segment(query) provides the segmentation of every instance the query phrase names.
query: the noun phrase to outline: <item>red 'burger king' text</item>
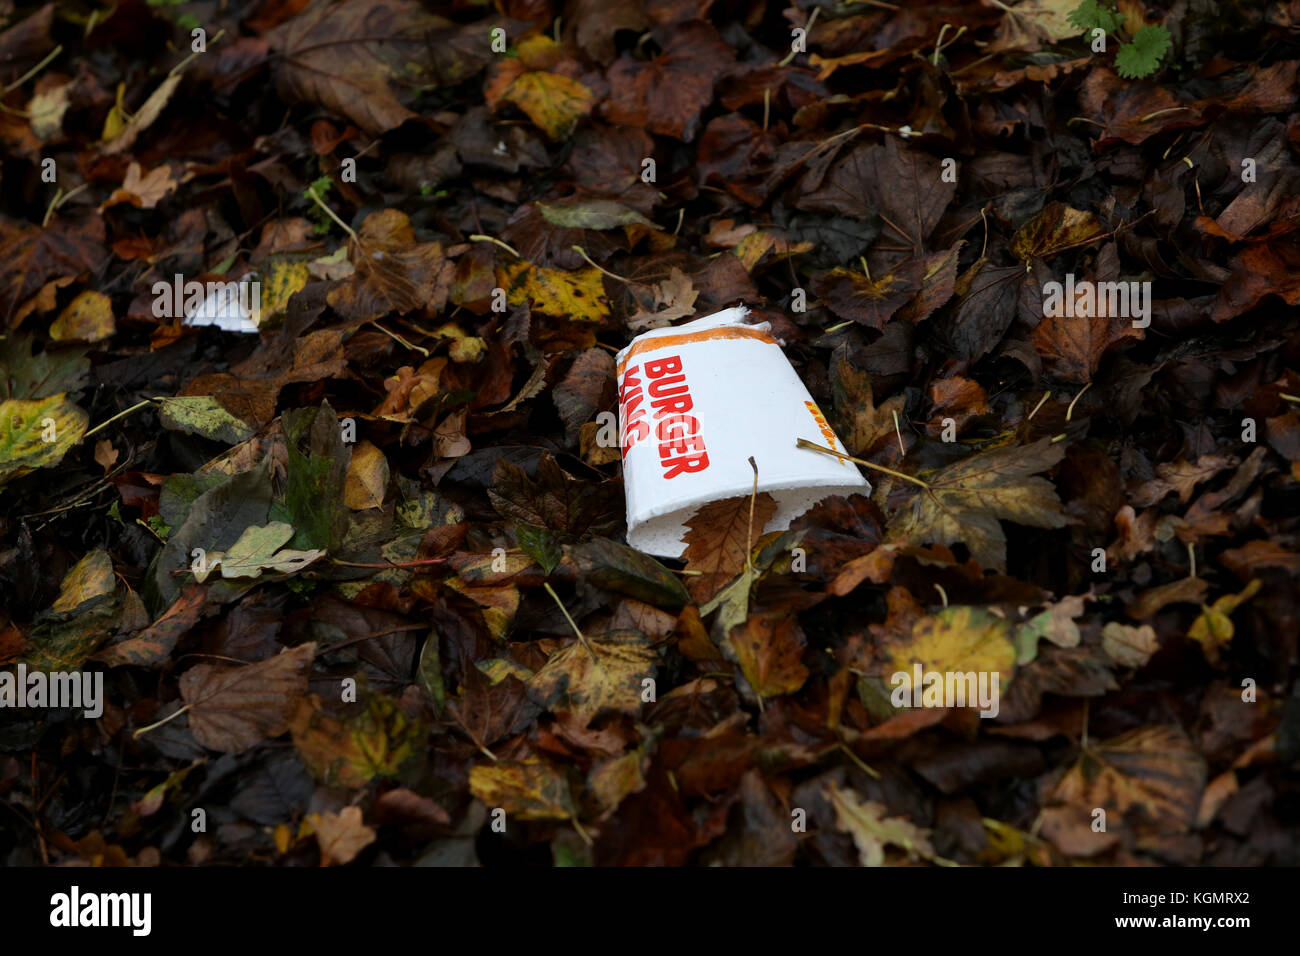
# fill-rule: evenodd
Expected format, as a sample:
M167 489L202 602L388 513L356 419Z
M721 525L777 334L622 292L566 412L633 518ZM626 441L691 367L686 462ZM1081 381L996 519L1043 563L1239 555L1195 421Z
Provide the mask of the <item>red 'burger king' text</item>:
M637 444L653 435L658 441L659 456L666 480L682 474L701 472L708 468L709 462L699 420L693 413L694 405L686 380L680 356L671 356L628 368L624 374L620 395L623 434L622 449L624 456ZM653 431L647 417L647 410L654 423ZM648 409L643 405L647 396L650 400ZM647 387L642 387L642 373Z

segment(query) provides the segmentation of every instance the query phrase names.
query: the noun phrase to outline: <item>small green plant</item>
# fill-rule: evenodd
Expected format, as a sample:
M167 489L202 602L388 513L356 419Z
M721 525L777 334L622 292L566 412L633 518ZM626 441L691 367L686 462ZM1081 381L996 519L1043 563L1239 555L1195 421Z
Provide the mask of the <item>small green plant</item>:
M1115 63L1118 74L1127 79L1143 78L1156 72L1172 43L1168 30L1162 26L1145 25L1136 31L1129 42L1121 44L1116 54ZM1068 22L1087 33L1098 29L1120 41L1117 32L1125 19L1124 15L1104 5L1097 0L1085 0L1068 15Z
M332 179L328 176L322 176L313 182L303 194L312 204L308 211L308 215L314 222L314 232L317 236L326 234L330 228L330 218L324 208L324 197L333 184Z

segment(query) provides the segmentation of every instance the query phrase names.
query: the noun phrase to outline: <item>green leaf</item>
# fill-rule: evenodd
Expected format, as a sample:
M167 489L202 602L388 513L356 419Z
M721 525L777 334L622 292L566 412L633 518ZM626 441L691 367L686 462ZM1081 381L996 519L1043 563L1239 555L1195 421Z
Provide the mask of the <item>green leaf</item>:
M540 565L545 573L549 576L562 559L562 550L556 535L544 528L517 521L515 527L516 535L520 548Z
M1131 42L1121 47L1116 55L1116 67L1121 77L1129 79L1145 77L1153 73L1159 68L1161 60L1170 47L1172 42L1168 32L1163 26L1145 26L1136 32Z
M208 552L227 549L249 526L266 524L272 494L268 458L252 469L235 476L178 476L165 482L160 499L160 512L174 530L150 570L150 581L143 595L154 614L160 613L176 601L183 578L172 571L189 571L193 549L201 548ZM212 479L218 482L215 486L208 484Z
M195 572L196 579L202 583L218 565L224 578L259 577L265 569L283 573L295 573L322 556L325 552L318 550L278 550L294 536L293 526L282 522L273 522L263 527L254 526L246 529L227 552L208 552L206 559L206 567Z
M219 401L210 396L163 397L160 418L164 428L196 435L234 445L247 439L255 433L255 429L230 413Z
M338 505L343 499L347 472L351 457L351 446L344 443L337 416L326 402L321 407L286 411L280 420L287 439L288 459L284 500L273 508L272 518L292 524L297 531L293 543L296 548L320 548L339 555L348 530L348 511Z
M1086 32L1099 28L1109 33L1116 31L1124 21L1125 16L1101 5L1097 0L1085 0L1068 15L1067 19L1069 23Z
M24 335L12 334L0 342L0 398L34 399L75 391L83 387L90 365L85 348L75 348L43 351L36 355L32 354L33 337Z
M573 546L571 554L587 581L599 587L625 594L651 604L676 610L690 602L690 596L680 581L666 568L651 557L624 545L604 538L596 538L583 544Z
M66 452L78 443L87 429L88 417L83 410L66 399L65 395L59 394L36 400L7 400L0 404L0 484L42 468L58 464Z

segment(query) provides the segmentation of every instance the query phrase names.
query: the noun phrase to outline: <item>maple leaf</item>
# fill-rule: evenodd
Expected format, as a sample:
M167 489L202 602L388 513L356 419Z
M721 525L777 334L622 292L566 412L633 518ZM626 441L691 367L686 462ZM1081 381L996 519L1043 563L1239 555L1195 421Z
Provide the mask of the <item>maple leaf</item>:
M1187 735L1175 725L1143 726L1100 744L1085 746L1076 763L1062 777L1048 798L1050 805L1042 813L1042 833L1063 852L1076 856L1091 856L1106 850L1120 838L1116 831L1134 824L1140 816L1164 833L1185 833L1194 820L1207 775L1205 759L1196 751ZM1108 811L1108 829L1099 833L1090 829L1095 807Z
M530 694L549 709L572 711L584 727L605 709L634 715L641 709L642 681L653 677L656 654L649 641L637 631L586 638L586 644L575 642L555 652L527 683Z
M649 312L641 309L627 321L628 328L637 332L666 326L676 320L694 314L694 305L699 293L694 288L689 278L675 266L670 269L669 277L655 287L655 311Z
M512 817L522 820L573 819L576 815L576 807L568 781L562 773L551 765L538 759L521 761L504 760L488 765L476 765L469 772L469 787L474 796L490 807L501 807Z
M501 286L506 290L508 302L515 305L529 304L538 312L579 321L598 323L603 322L609 313L602 273L597 269L590 267L569 272L564 270L544 268L519 259L513 264L501 267L498 271Z
M1064 455L1064 448L1046 438L1026 447L1009 446L989 449L941 469L926 483L930 486L913 499L911 506L896 513L889 523L890 535L917 543L951 544L965 542L973 559L985 567L1003 570L1006 558L1006 539L998 521L1005 520L1040 528L1059 528L1068 523L1052 483L1034 474L1057 464Z
M704 504L686 523L684 558L687 570L699 573L686 578L686 586L696 604L704 604L741 570L763 528L776 512L777 503L769 493L763 492L752 498L753 507L751 520L751 496L738 496ZM750 536L746 542L747 530Z

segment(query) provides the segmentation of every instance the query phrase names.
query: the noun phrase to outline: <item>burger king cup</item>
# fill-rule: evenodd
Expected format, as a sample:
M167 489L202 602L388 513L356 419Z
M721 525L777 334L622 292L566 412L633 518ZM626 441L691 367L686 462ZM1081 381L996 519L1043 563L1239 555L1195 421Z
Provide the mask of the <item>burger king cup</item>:
M769 323L747 324L745 307L735 307L678 326L653 330L638 336L617 355L620 436L627 507L628 544L648 554L676 558L684 552L686 523L702 505L730 497L751 495L755 484L751 458L757 465L758 490L774 497L778 508L763 532L786 530L794 518L830 495L870 494L871 486L850 460L796 447L797 439L805 438L841 452L846 452L771 333Z

